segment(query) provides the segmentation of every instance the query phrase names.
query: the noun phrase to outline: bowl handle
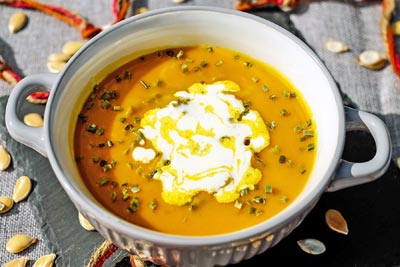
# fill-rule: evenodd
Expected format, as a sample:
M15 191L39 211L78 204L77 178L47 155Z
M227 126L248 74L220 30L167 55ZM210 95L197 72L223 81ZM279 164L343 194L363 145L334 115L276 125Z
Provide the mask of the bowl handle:
M43 127L37 128L28 126L21 121L20 116L20 108L28 95L36 91L48 91L53 87L57 74L44 73L42 74L37 74L29 76L20 81L11 92L8 100L5 114L6 126L12 138L25 145L32 148L47 158L47 154L45 140L45 134L46 120Z
M345 188L373 181L383 175L389 167L392 153L390 135L383 121L373 114L345 107L346 127L346 131L368 130L371 133L376 145L376 154L372 159L366 162L358 163L350 162L342 159L337 169L335 178L334 178L326 191L331 192Z

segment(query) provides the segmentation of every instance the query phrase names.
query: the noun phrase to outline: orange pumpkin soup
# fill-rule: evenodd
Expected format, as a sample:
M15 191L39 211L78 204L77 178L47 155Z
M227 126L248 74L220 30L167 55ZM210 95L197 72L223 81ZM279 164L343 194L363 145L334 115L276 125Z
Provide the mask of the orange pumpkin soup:
M307 181L315 160L316 148L315 126L310 112L300 93L284 76L268 65L240 53L219 47L194 46L161 50L134 59L113 71L96 84L86 86L85 95L90 94L77 117L74 140L74 151L77 167L86 185L98 201L115 214L137 225L160 232L183 235L205 235L220 234L240 230L267 220L287 207L301 192Z

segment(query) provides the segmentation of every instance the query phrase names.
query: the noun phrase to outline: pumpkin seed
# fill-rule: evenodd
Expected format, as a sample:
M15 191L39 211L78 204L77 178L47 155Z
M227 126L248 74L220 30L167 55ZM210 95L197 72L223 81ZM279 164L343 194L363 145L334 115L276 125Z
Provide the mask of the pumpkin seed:
M18 253L26 249L37 241L37 238L24 234L18 234L9 239L7 243L6 244L6 250L11 253Z
M26 257L20 257L22 258L15 259L8 262L1 266L4 267L25 267L28 260Z
M54 265L54 261L56 257L56 255L55 253L51 253L51 254L43 256L36 261L33 266L34 267L52 267Z
M325 42L325 48L329 51L335 53L340 53L344 52L349 51L349 47L344 43L340 41L331 39Z
M29 194L31 190L32 186L31 180L30 180L28 176L21 176L16 182L13 192L13 199L15 203L17 203L25 199Z
M4 147L0 146L0 171L2 171L6 170L9 166L11 162L11 157L7 150Z
M18 80L8 71L3 71L1 74L3 79L9 83L14 86L18 83Z
M386 58L384 54L376 51L371 50L367 50L360 54L358 60L359 65L360 65L367 68L377 70L383 68L386 64Z
M60 53L54 53L49 55L48 60L50 62L67 62L71 57L71 55L64 54Z
M64 67L66 64L65 62L59 61L49 61L47 64L48 70L53 73L57 73L61 71Z
M24 123L29 126L34 127L42 127L44 123L43 119L40 114L36 113L30 113L24 116Z
M14 204L14 202L12 198L5 196L0 196L0 214L8 212L13 206Z
M39 92L34 92L29 95L26 99L29 102L35 104L46 104L48 100L49 94L49 92L45 92L37 91Z
M86 230L91 231L95 230L95 229L87 219L80 213L79 214L79 221L82 227Z
M325 246L321 241L314 239L303 239L305 240L301 240L297 241L297 243L301 249L307 253L314 255L318 255L323 253L326 251L326 247Z
M394 35L400 35L400 21L396 21L391 24L392 30Z
M330 209L326 212L325 216L326 222L329 228L332 229L332 230L342 234L347 235L349 231L348 228L346 220L344 218L340 212L334 209Z
M10 33L15 33L22 29L26 24L27 20L27 19L26 15L22 12L17 12L19 13L16 13L10 17L8 27Z
M83 45L85 43L78 41L73 41L65 43L63 47L62 48L62 53L70 56L74 55Z

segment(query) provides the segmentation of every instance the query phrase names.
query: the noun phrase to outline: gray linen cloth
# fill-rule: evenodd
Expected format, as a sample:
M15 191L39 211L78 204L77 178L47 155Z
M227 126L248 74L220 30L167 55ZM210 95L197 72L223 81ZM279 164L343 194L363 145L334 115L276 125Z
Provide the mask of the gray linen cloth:
M400 80L394 74L389 66L379 71L374 71L363 68L358 65L356 59L358 54L367 49L384 52L380 30L381 7L379 3L362 6L354 6L348 3L327 1L317 1L309 4L303 10L290 15L291 19L306 41L316 52L325 63L343 92L348 95L355 105L360 109L375 113L385 120L391 133L395 158L400 156L400 146L399 142L400 128ZM47 58L50 53L60 52L64 43L73 40L80 40L80 35L77 30L59 21L54 18L32 10L24 10L30 20L22 31L15 34L8 33L7 26L9 17L18 10L0 4L0 54L22 76L48 71L46 66ZM44 225L38 225L30 206L27 202L21 202L9 214L0 216L0 264L18 257L9 253L5 250L5 243L12 235L23 232L38 237L40 241L35 246L19 255L34 260L43 255L52 252L43 240L40 228ZM113 20L111 12L111 1L104 0L92 1L78 1L44 0L42 2L66 7L88 17L96 25L106 25ZM12 196L12 188L18 176L25 172L14 165L9 171L0 173L0 195ZM346 42L351 48L350 52L338 55L327 52L323 47L323 42L329 38L334 38ZM236 0L222 0L218 1L204 0L187 1L187 5L208 5L235 8ZM142 1L136 0L135 7L146 6L151 9L177 5L168 0L156 0ZM0 80L0 96L9 94L13 88ZM0 145L7 146L5 139L0 141Z

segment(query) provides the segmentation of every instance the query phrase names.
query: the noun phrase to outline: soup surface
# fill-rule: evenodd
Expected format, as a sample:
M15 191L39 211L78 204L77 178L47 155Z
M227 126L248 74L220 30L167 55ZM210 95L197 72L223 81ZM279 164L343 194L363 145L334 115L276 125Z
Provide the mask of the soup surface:
M74 139L74 150L77 167L85 183L96 199L115 214L139 226L166 233L185 235L209 235L226 233L243 229L261 222L279 213L299 195L306 183L313 166L316 152L315 127L311 114L301 95L287 79L271 67L246 55L220 47L196 46L156 51L132 60L84 90L86 99L77 118Z

